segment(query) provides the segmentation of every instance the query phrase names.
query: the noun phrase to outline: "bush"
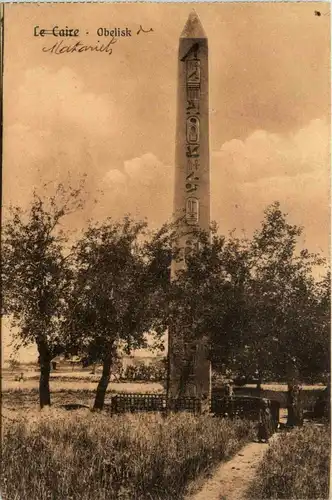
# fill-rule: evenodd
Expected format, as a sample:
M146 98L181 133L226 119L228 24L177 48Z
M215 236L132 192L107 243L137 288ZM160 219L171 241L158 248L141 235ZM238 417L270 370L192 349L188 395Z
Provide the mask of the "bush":
M297 429L275 442L267 452L259 469L258 476L252 484L247 494L247 498L256 500L261 499L329 499L329 491L330 429L328 425L320 427L308 427Z
M49 414L43 412L33 421L12 423L4 432L2 452L3 470L2 492L4 500L33 498L33 500L56 499L108 500L117 499L128 500L143 499L159 500L182 499L189 481L206 472L218 462L232 456L253 434L253 426L250 422L220 420L206 416L196 417L189 414L178 414L165 418L156 414L126 415L110 417L78 409L71 417L67 412L52 409Z
M141 363L137 365L128 365L124 371L123 379L130 381L160 381L166 379L166 370L164 366L160 363L153 363L149 365L143 364L145 363Z

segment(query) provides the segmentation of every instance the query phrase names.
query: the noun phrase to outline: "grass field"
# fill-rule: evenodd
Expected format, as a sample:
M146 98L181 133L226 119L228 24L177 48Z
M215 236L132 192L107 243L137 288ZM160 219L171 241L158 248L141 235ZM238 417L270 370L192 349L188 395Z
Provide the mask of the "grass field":
M88 391L92 393L96 390L98 382L100 378L100 373L92 374L90 368L84 369L73 369L67 368L54 371L51 372L50 383L51 393L61 393L65 391L69 393L83 392ZM22 365L21 367L13 371L9 369L2 369L2 391L6 394L13 392L32 393L38 391L39 379L39 373L33 365ZM117 381L111 380L108 387L108 393L121 392L138 392L161 393L165 391L165 382L135 382ZM261 396L276 399L285 407L287 403L287 384L273 383L262 384L262 391ZM325 386L321 384L303 386L303 399L306 408L310 409L318 394ZM256 390L254 385L247 385L236 390L236 394L256 394ZM24 375L24 381L15 380L22 371Z
M50 378L50 389L52 394L65 392L72 393L89 391L91 394L95 392L102 373L91 374L91 368L83 369L76 369L72 370L67 368L67 369L52 371ZM15 370L5 369L2 370L2 391L6 394L13 392L30 393L38 392L39 382L39 372L32 366L23 366ZM111 380L108 386L107 393L122 392L144 392L159 393L165 390L163 384L156 382L119 382ZM16 380L21 373L25 376L23 381Z
M275 442L267 452L265 456L256 478L247 494L247 498L252 500L267 499L291 499L312 500L316 499L325 500L329 499L330 438L330 428L327 424L319 426L307 426L296 430Z
M84 405L93 406L94 399L100 373L91 374L91 369L73 369L68 368L52 372L50 382L52 404L56 406L72 403ZM38 408L39 400L38 388L39 382L39 373L34 366L22 366L15 370L2 369L2 407L13 412L30 410ZM107 387L106 402L110 400L111 395L118 392L165 393L165 383L155 382L119 382L111 381ZM261 396L279 400L282 408L287 408L287 388L286 384L269 383L262 386L263 390ZM303 386L302 397L304 410L312 410L318 395L324 387L323 385ZM236 394L256 394L255 386L248 385L237 389ZM23 381L14 380L23 372L24 376Z
M90 413L89 408L68 412L59 408L62 404L75 403L92 407L100 374L91 374L89 370L62 370L52 374L50 386L53 408L38 411L38 372L31 368L24 371L24 381L14 380L23 370L19 369L14 371L6 370L2 371L3 459L2 492L4 500L19 500L29 498L36 500L57 499L108 500L181 500L191 484L195 485L219 462L229 458L247 441L255 435L253 424L244 422L230 422L205 416L198 418L188 414L181 414L165 419L158 414L111 416L107 413ZM329 453L328 439L324 430L308 427L289 435L284 434L270 450L255 482L251 488L251 499L266 498L327 498L318 496L307 497L302 494L316 495L326 493L326 463ZM114 392L165 392L162 383L122 382L109 383L106 402ZM279 400L284 407L286 403L286 384L263 384L263 395ZM310 409L324 385L304 386L303 398L306 408ZM244 394L255 394L255 386L245 386L237 392ZM309 479L305 479L303 470Z
M78 403L82 404L93 405L94 397L98 382L98 376L91 380L91 374L84 372L74 372L72 376L70 372L65 372L51 378L50 382L51 396L52 404ZM38 405L39 398L38 393L38 389L39 381L35 373L31 372L31 376L22 381L15 380L15 375L11 373L4 373L2 381L2 397L3 405L12 409L26 408ZM106 400L109 400L112 394L119 392L136 393L161 393L165 392L165 384L157 382L110 382L107 389ZM284 409L287 405L287 386L284 384L265 384L261 396L278 400ZM304 386L302 393L303 408L306 410L312 410L318 395L323 389L324 385L316 385L314 386ZM245 386L236 391L237 394L256 394L255 388L250 386Z
M242 421L231 422L206 416L196 417L189 414L178 414L165 419L159 415L140 415L114 416L92 413L88 410L80 410L70 413L59 410L51 409L29 415L29 419L16 417L17 421L7 420L3 430L2 459L2 492L4 500L45 500L51 498L55 500L73 499L88 500L110 500L114 499L129 500L141 499L148 500L180 500L184 495L190 482L207 473L216 463L229 458L247 441L253 438L253 424Z

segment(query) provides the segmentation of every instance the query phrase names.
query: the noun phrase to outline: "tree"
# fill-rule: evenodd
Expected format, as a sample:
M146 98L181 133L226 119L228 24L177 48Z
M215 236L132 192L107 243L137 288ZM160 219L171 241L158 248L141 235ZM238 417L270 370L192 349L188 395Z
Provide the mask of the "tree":
M159 321L158 306L166 286L167 267L166 263L168 250L163 248L167 231L160 230L147 240L147 223L133 220L126 216L122 221L116 222L109 218L103 223L90 225L76 245L75 270L75 281L68 306L64 326L70 333L70 343L77 351L95 361L100 361L103 365L102 375L97 388L94 409L103 409L106 392L110 378L111 370L119 344L128 354L133 349L146 346L146 332L153 330L161 335L164 321Z
M317 284L316 290L317 304L317 320L315 326L315 351L316 355L315 357L316 363L318 357L318 373L327 375L330 384L331 355L331 273L329 268L327 268L324 276Z
M250 346L252 357L256 360L258 369L262 377L273 374L286 376L288 383L288 396L289 400L288 411L289 416L288 423L292 425L299 420L298 387L304 365L305 353L312 351L312 336L318 325L316 289L317 285L313 275L314 266L322 266L325 262L320 257L305 250L298 251L298 240L303 228L287 223L287 215L281 211L279 203L274 203L266 209L261 228L255 232L251 243L250 254L251 279L248 283L247 295L250 321L246 334L246 344Z
M209 235L198 232L196 236L198 243L187 257L186 267L178 272L177 279L171 284L170 321L186 326L186 342L194 344L206 334L210 343L210 354L214 367L225 366L233 371L258 376L259 388L262 381L276 377L287 379L289 388L289 408L290 422L298 419L296 395L299 381L309 369L313 373L318 371L318 365L328 366L329 310L329 277L325 277L320 283L315 280L313 272L315 267L324 265L324 261L320 256L298 248L298 240L303 228L288 223L286 214L281 211L279 203L274 203L266 209L261 226L254 234L251 240L235 238L232 234L227 238L219 237L215 227L210 240ZM190 373L190 356L183 358Z
M331 298L331 282L330 271L327 270L323 276L321 276L319 280L315 282L311 298L311 310L313 311L311 317L310 329L308 333L310 340L303 346L303 350L301 354L301 374L303 378L312 382L319 380L328 380L330 372L330 346L331 306L330 302Z
M16 359L15 358L11 358L9 361L9 366L11 370L12 371L13 371L17 370L20 366L20 362Z
M64 305L67 299L71 281L70 254L66 254L65 246L68 240L68 236L61 226L63 219L72 212L81 209L83 205L81 196L83 187L83 181L77 189L65 188L61 183L57 188L55 195L46 200L41 198L35 191L29 208L25 211L18 207L10 207L8 218L4 221L2 236L3 313L9 316L11 327L18 330L15 335L16 347L37 343L40 362L40 374L39 391L41 408L51 403L49 386L50 364L53 357L63 352L63 342L61 336L61 324Z
M244 316L239 316L238 311L242 306L243 301L244 285L248 273L246 259L246 244L230 235L229 240L217 234L217 226L211 226L211 234L199 230L191 232L192 243L191 252L186 252L186 265L177 272L176 279L171 283L168 314L170 326L178 332L183 331L182 336L186 342L174 342L173 353L179 360L182 366L181 374L180 393L185 393L192 369L195 348L203 339L210 358L214 367L231 364L240 341L238 333L242 331Z

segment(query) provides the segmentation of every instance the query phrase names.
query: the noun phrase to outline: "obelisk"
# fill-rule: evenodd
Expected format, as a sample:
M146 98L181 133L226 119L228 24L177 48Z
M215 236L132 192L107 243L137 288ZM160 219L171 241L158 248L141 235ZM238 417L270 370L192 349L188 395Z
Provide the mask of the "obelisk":
M175 163L174 205L173 216L178 225L178 239L177 244L181 250L181 260L172 261L172 279L176 279L176 272L186 265L186 256L197 243L194 233L196 228L209 231L210 223L210 175L209 142L208 43L206 35L196 12L192 10L180 37L178 59L178 84ZM172 399L182 397L195 397L206 401L210 398L211 385L210 364L207 353L205 337L193 342L190 325L171 325L169 329L169 352L168 397Z

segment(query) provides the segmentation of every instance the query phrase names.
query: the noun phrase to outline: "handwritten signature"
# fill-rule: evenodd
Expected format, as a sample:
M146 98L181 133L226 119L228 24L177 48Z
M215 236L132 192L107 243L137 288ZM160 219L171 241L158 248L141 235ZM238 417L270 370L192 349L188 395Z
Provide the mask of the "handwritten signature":
M65 45L63 40L57 42L50 47L43 47L42 50L44 52L48 52L53 54L60 55L66 53L71 53L96 52L105 53L111 55L113 51L111 46L116 43L116 39L113 37L107 44L98 42L93 45L86 45L79 41L73 44Z
M151 28L148 30L143 29L142 25L140 25L140 27L138 31L137 30L137 35L139 35L142 31L142 33L146 33L153 32L153 28Z

